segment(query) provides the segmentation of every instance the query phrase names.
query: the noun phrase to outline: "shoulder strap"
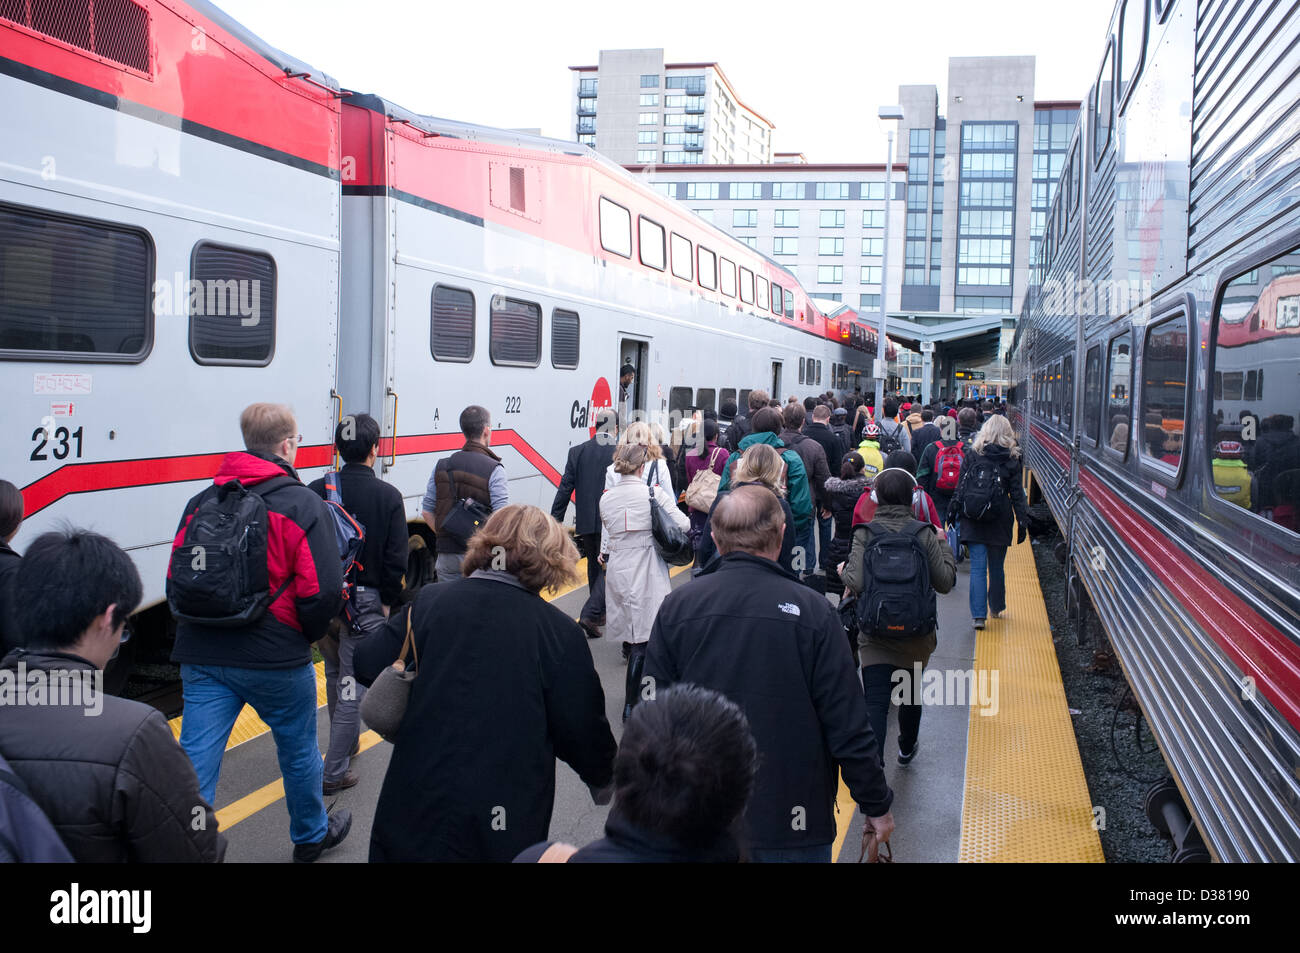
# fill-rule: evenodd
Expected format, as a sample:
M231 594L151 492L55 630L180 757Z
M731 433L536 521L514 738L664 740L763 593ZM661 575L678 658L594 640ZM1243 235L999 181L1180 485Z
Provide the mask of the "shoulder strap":
M913 537L918 537L922 531L933 524L926 522L922 522L913 518L910 522L906 532Z
M710 456L709 469L712 470L716 464L716 460L718 452L723 448L720 447L715 447Z

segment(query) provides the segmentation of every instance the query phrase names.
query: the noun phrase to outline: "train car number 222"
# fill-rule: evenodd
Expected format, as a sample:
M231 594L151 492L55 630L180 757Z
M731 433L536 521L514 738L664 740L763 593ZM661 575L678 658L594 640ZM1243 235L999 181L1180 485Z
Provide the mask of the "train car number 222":
M505 399L505 414L522 413L522 397L515 397L507 396Z
M45 461L49 459L46 452L47 444L49 448L49 453L55 460L64 460L71 454L78 459L82 457L82 442L84 427L79 427L71 433L67 427L50 428L42 425L34 430L31 438L36 444L32 451L29 460L34 461Z

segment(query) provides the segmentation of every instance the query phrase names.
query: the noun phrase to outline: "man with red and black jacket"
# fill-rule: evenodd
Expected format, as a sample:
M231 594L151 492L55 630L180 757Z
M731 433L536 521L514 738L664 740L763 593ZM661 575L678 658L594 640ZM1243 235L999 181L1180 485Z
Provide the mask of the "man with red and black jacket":
M311 862L342 841L350 829L351 813L343 809L326 816L322 795L323 767L317 741L315 675L310 649L342 607L342 568L332 520L322 499L300 482L292 465L301 439L293 412L285 405L258 403L245 408L239 420L246 451L227 453L214 479L215 488L236 481L263 499L268 519L266 547L269 591L275 596L266 611L247 625L235 628L206 624L192 619L179 621L172 661L180 663L184 690L184 711L180 744L194 765L204 800L213 803L225 747L239 711L248 703L271 729L282 770L295 861ZM184 544L188 524L214 489L210 486L187 503L174 543L173 553Z

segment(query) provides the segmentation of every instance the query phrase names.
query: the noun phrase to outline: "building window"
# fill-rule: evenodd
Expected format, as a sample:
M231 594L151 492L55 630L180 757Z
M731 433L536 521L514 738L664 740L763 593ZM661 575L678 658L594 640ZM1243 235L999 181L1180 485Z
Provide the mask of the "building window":
M640 87L644 89L653 88L658 88L660 84L660 76L657 74L642 74L640 77Z
M582 145L594 148L595 144L595 133L583 133L578 136L578 142Z
M870 209L863 211L863 228L884 228L884 209Z
M909 153L915 155L929 155L930 129L915 128L909 131Z
M597 88L598 80L594 78L580 80L579 93L579 97L595 97L597 94Z
M659 104L659 94L641 94L639 105L642 107L657 107Z
M648 150L637 150L637 163L644 164L654 163L658 155L658 151L653 149Z
M955 299L955 310L964 313L1005 313L1011 311L1011 297L957 295Z
M698 216L709 223L713 223L714 219L714 209L691 209Z
M674 113L665 115L663 123L667 126L683 126L687 125L687 116L683 114Z
M599 200L599 217L601 245L605 250L626 258L631 258L631 216L627 209L602 196Z
M706 91L705 77L701 75L686 76L676 75L666 77L665 85L666 89L676 89L685 90L688 94L697 95L704 95Z
M824 209L820 211L819 227L824 228L843 228L845 224L845 210L832 210Z
M580 324L579 315L575 312L555 308L553 312L552 329L552 363L554 367L562 369L576 369L579 363L580 345Z
M540 306L535 303L497 295L492 298L490 313L490 358L494 364L503 365L535 367L540 363L542 314Z
M276 267L270 255L204 243L194 249L191 276L208 292L201 304L190 298L189 347L194 360L200 364L231 364L264 366L271 361L275 340Z
M880 257L883 253L883 243L884 241L882 237L862 238L862 247L861 254L866 257Z
M819 200L836 200L847 199L849 196L849 183L815 183L815 198Z
M762 188L761 183L747 182L740 183L731 183L730 196L732 200L754 200L762 198Z
M864 309L869 309L878 310L880 307L880 302L881 298L880 294L859 294L859 308Z
M757 226L757 209L734 209L732 228L753 228Z
M656 144L658 141L658 131L640 131L638 134L638 144Z
M793 228L798 227L799 221L799 215L798 210L784 209L776 209L774 215L774 227L783 228Z
M772 197L775 200L788 199L803 199L805 196L805 187L806 183L800 182L785 182L783 183L773 183L772 190Z
M65 219L37 210L0 207L0 350L31 359L32 353L50 352L67 361L75 354L87 360L141 360L150 351L154 297L154 248L145 232L90 220ZM173 289L173 300L182 291Z
M757 237L753 236L745 236L740 238L740 240L753 249L757 250L759 247L759 242Z
M473 293L467 290L435 285L432 294L431 319L431 354L436 361L469 362L473 357L475 346L475 306Z
M881 279L882 267L877 265L866 265L861 267L861 273L860 280L862 284L877 285L881 283Z
M828 238L824 237L819 239L818 255L842 256L844 252L844 239L839 237L834 237Z
M660 271L665 269L665 232L662 226L644 217L639 217L639 253L642 264Z
M783 256L794 256L798 254L798 239L793 237L786 238L780 237L774 238L774 255Z
M839 284L843 282L843 266L839 265L818 265L818 284Z
M860 193L861 199L873 201L884 201L886 197L885 182L865 182L861 184Z
M716 182L711 182L703 183L697 182L687 184L686 197L689 200L718 200L720 192L720 184Z
M906 218L906 236L909 238L915 238L924 239L926 236L926 224L927 216L925 212L908 212Z
M655 112L644 112L639 114L639 125L658 125L659 121L659 114Z
M673 151L665 151L663 154L663 162L666 164L702 164L702 160L701 153L695 152Z

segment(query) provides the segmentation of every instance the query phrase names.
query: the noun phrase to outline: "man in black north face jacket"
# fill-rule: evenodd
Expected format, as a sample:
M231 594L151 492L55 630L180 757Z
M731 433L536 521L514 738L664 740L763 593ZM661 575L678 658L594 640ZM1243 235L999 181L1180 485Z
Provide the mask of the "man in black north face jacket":
M739 487L727 495L712 514L712 533L723 559L662 602L649 642L645 671L656 691L678 682L688 682L718 691L739 705L749 720L760 754L760 766L745 820L750 859L829 861L835 833L833 809L837 788L837 767L880 841L887 840L894 826L890 808L893 796L882 771L877 742L869 725L864 698L839 618L825 598L799 582L777 564L785 518L776 497L764 487ZM746 537L763 541L745 551L739 547Z

